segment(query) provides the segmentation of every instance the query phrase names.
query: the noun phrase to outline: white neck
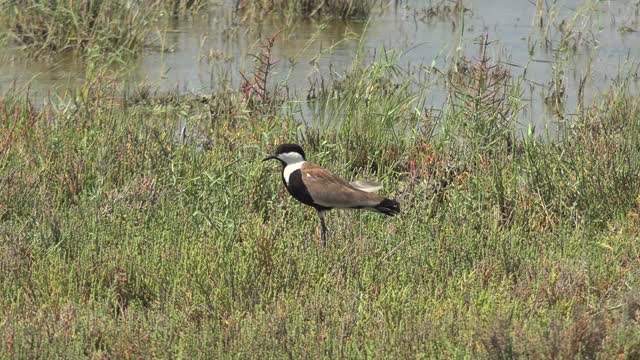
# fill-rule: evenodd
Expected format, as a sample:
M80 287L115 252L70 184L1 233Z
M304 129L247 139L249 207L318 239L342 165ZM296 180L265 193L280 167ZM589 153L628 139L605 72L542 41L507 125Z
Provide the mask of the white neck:
M297 152L288 152L286 153L282 153L276 156L287 165L285 167L283 170L283 177L287 186L289 183L289 179L291 174L296 170L300 169L305 160L301 154Z
M289 184L289 180L290 176L294 171L299 170L304 163L304 159L300 161L295 163L287 164L283 170L283 177L287 185Z

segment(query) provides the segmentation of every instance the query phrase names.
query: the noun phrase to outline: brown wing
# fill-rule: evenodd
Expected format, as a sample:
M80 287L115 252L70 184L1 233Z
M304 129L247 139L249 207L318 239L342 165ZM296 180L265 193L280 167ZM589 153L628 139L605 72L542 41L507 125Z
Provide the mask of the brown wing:
M319 166L305 161L301 168L301 174L302 180L309 192L314 202L319 205L334 208L369 207L374 207L380 203L383 199L381 196L356 189L344 180Z

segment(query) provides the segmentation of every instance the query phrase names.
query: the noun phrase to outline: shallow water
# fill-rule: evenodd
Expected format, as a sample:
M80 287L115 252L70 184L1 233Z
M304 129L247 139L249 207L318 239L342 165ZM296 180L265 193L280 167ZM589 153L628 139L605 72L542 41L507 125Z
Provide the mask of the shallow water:
M579 81L584 78L584 102L590 104L620 74L633 80L632 89L637 87L637 71L640 52L640 34L622 30L638 30L638 4L619 2L548 1L544 15L543 28L539 28L535 2L503 0L488 1L470 0L462 2L469 11L464 14L464 25L458 14L429 18L425 16L427 9L435 3L416 0L376 9L369 23L361 21L301 21L280 33L273 50L277 60L275 81L286 81L291 92L303 100L314 78L327 77L329 71L342 75L351 64L362 36L366 54L371 57L385 49L405 50L399 62L406 69L435 68L446 71L459 51L470 57L478 57L477 38L486 34L493 43L489 48L490 57L508 66L512 74L525 79L522 85L527 105L519 121L523 129L530 123L540 129L548 126L552 132L560 119L544 104L554 71L561 71L566 89L563 119L570 118L577 106ZM281 20L276 17L269 18L256 28L248 30L233 12L230 1L201 14L181 19L172 19L158 26L155 44L166 50L148 49L132 66L125 76L130 85L147 84L152 90L209 93L224 86L239 87L241 72L250 73L253 61L247 54L258 52L259 41L274 34L284 27ZM71 92L83 83L84 64L69 54L49 62L29 60L15 50L10 50L0 57L0 91L5 92L13 88L29 88L33 99L43 99ZM583 40L573 52L556 52L562 28L571 24L574 18ZM427 105L441 109L447 95L441 80L427 77L420 85L427 86ZM549 24L551 47L545 47L545 27Z

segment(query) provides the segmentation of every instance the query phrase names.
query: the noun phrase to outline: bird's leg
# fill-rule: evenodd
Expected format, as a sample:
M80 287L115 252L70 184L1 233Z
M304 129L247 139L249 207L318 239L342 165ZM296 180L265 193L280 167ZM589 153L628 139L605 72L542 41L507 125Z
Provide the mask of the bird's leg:
M318 215L320 219L321 231L321 242L323 247L326 247L327 241L327 229L324 218L325 212L324 210L317 210Z

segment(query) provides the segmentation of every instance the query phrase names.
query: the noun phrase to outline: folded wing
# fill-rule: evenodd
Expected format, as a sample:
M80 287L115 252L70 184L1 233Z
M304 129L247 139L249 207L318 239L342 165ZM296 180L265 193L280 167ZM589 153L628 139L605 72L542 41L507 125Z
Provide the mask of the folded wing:
M307 162L305 162L301 168L302 181L303 181L315 203L322 206L333 208L373 208L380 204L384 198L376 194L360 190L351 185L341 178L322 168L317 165Z

